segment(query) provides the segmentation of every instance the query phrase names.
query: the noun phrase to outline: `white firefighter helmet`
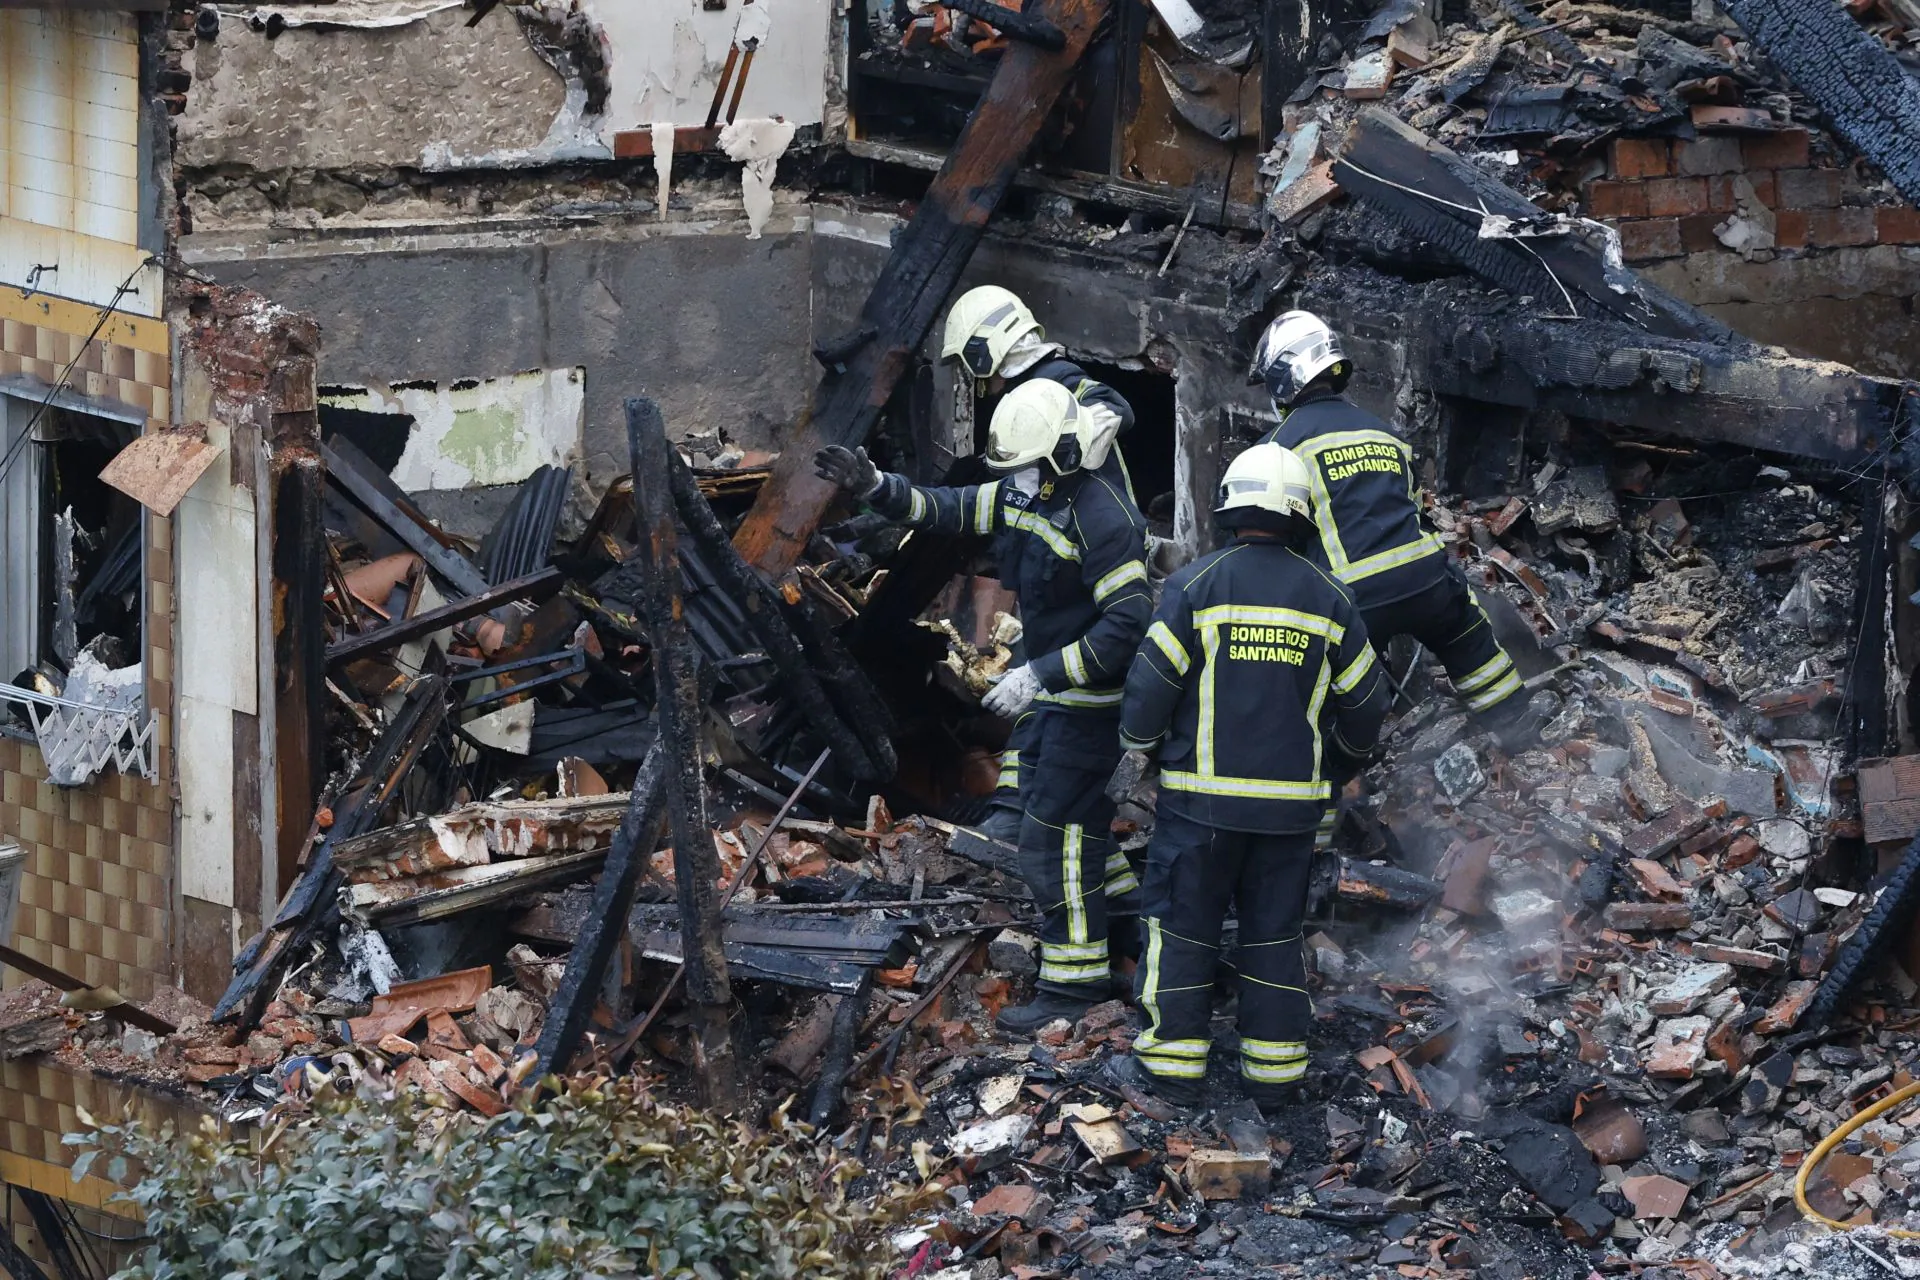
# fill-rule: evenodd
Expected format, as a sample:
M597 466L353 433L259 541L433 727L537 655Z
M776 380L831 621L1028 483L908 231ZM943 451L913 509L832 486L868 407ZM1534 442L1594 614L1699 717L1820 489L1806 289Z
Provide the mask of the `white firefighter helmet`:
M1258 343L1248 375L1249 383L1265 383L1275 403L1287 407L1318 375L1343 362L1344 356L1338 336L1318 317L1309 312L1296 310L1284 313L1271 322Z
M975 379L986 379L1001 371L1001 365L1018 340L1030 332L1038 340L1044 338L1044 330L1025 303L1013 292L998 286L979 286L964 293L949 310L943 337L941 359L956 360Z
M1062 384L1046 379L1034 379L1009 391L996 406L989 430L986 464L997 472L1015 472L1046 459L1056 474L1065 475L1080 468L1082 460L1080 431L1083 408Z
M1216 514L1223 514L1232 510L1252 508L1284 515L1295 515L1311 522L1314 516L1310 474L1306 464L1288 448L1276 443L1263 443L1247 448L1230 463L1221 481Z

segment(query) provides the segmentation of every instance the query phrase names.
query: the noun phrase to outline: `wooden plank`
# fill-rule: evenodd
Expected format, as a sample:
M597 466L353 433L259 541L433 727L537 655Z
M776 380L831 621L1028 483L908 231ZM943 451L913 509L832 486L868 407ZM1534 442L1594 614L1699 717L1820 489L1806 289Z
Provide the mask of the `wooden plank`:
M339 436L320 445L330 481L410 549L421 556L455 590L470 597L486 590L489 585L480 571L396 485L349 440Z
M326 666L332 668L433 633L487 612L503 604L521 600L538 603L554 595L565 582L565 574L555 566L493 587L484 586L477 593L374 630L346 638L327 646L325 653Z
M681 591L682 576L673 483L676 460L658 404L647 398L629 398L625 404L636 515L636 540L642 544L641 610L647 623L656 688L655 715L665 775L680 930L686 940L685 985L693 1004L691 1044L701 1100L708 1105L729 1106L735 1097L734 1060L728 1027L731 996L719 911L720 864L711 836L705 776L705 700L702 695L698 655L691 638Z
M99 479L135 499L157 515L167 518L196 481L218 458L222 449L205 441L197 430L186 428L151 433L133 439L99 472Z
M767 576L783 576L798 561L810 535L839 496L838 488L814 475L813 454L828 444L857 445L867 438L972 255L991 216L1011 184L1016 169L1067 85L1107 8L1106 0L1036 0L1028 12L1062 30L1065 44L1056 52L1018 41L1003 52L991 82L877 278L854 329L872 328L875 335L849 357L845 374L828 374L816 395L814 411L790 436L773 474L735 535L735 545L750 564Z

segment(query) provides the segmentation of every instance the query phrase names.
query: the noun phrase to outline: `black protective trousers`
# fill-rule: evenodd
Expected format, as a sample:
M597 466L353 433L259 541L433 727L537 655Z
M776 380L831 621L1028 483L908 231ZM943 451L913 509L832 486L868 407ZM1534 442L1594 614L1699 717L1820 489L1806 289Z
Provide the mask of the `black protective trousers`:
M1236 910L1239 932L1234 964L1239 982L1238 1028L1241 1042L1241 1074L1254 1100L1280 1097L1306 1073L1312 1008L1306 985L1302 937L1314 832L1278 834L1237 832L1208 827L1162 808L1147 853L1142 899L1144 954L1136 975L1136 990L1149 1024L1133 1045L1136 1058L1151 1073L1174 1081L1197 1082L1205 1076L1211 1036L1212 990L1219 965L1222 928L1230 905Z
M1121 757L1117 713L1066 711L1040 703L1021 721L1019 793L1023 808L1020 839L1021 871L1043 914L1039 988L1080 999L1105 1000L1110 992L1109 905L1129 907L1128 895L1139 887L1134 871L1111 837L1115 806L1104 791Z
M1426 589L1399 601L1361 609L1370 639L1383 656L1391 638L1408 634L1441 660L1457 695L1474 715L1498 721L1525 704L1523 681L1512 660L1499 643L1482 605L1466 580L1450 566L1444 577Z

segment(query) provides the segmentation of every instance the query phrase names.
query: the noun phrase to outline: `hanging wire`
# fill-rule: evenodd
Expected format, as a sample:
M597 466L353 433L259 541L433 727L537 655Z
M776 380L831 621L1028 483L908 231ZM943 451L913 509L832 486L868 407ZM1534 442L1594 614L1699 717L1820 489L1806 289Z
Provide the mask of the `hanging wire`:
M140 273L161 260L155 255L149 255L121 282L110 302L101 310L91 332L62 370L54 385L40 402L17 439L0 462L0 480L4 480L32 437L34 429L55 400L66 387L77 364L113 316L124 297L135 291L133 283Z

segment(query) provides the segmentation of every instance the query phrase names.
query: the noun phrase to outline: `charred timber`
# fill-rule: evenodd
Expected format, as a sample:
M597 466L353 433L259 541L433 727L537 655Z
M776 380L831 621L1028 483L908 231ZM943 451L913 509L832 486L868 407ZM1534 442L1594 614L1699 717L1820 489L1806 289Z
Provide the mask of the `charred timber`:
M1601 246L1575 231L1592 224L1570 224L1547 212L1383 109L1369 108L1358 117L1333 168L1340 187L1377 207L1425 241L1444 247L1454 258L1496 286L1533 299L1540 314L1613 320L1656 336L1730 343L1734 336L1726 326L1605 260Z
M1423 908L1440 894L1441 886L1429 878L1388 865L1342 858L1335 890L1340 898L1350 902L1402 911L1415 911Z
M565 574L557 568L550 567L523 577L481 590L475 594L360 635L351 636L325 647L325 662L328 667L337 666L374 653L381 652L468 620L504 604L517 601L542 602L556 593L565 582Z
M459 594L469 597L484 592L489 585L484 575L471 561L452 546L449 539L406 496L385 473L346 438L338 437L319 446L331 481L344 494L421 559Z
M874 428L984 233L988 221L1006 193L1019 164L1069 83L1107 9L1106 0L1035 0L1025 16L1057 26L1065 40L1058 50L1016 41L1002 55L990 83L888 259L865 302L855 329L872 328L874 336L844 355L845 373L826 375L816 393L813 417L794 434L734 540L743 557L761 573L778 578L796 565L812 532L838 496L838 489L813 474L812 455L827 444L862 444Z
M1457 278L1412 284L1358 264L1316 270L1302 285L1298 304L1329 320L1361 368L1405 369L1416 386L1442 396L1554 412L1659 437L1735 445L1858 469L1892 440L1902 401L1902 385L1828 363L1729 349L1718 344L1661 339L1614 321L1549 321L1508 299L1499 299Z
M637 542L642 546L642 610L648 624L657 692L656 717L672 833L676 896L685 948L686 986L694 1005L694 1054L706 1102L724 1105L732 1101L733 1075L728 1006L731 1000L717 889L720 871L707 812L703 735L705 716L697 656L684 616L672 473L676 462L659 407L649 398L629 398L625 403L633 479Z
M379 826L385 809L403 781L412 772L448 713L450 687L444 676L434 672L416 683L400 710L379 739L324 839L287 893L272 923L233 961L236 975L214 1009L213 1021L238 1023L243 1030L255 1026L289 966L329 934L338 916L339 891L346 881L345 871L333 863L333 847Z
M534 1052L539 1073L564 1072L577 1053L601 991L605 972L627 930L627 922L650 856L659 841L667 817L666 786L667 761L658 736L641 763L621 825L616 831L589 909L576 936L560 983L550 1003L548 1014Z
M743 559L698 487L697 479L676 452L669 450L668 468L674 502L685 527L707 564L743 607L744 618L779 673L782 690L803 710L809 727L831 749L840 767L864 781L881 781L891 778L896 767L891 721L871 683L846 654L830 631L793 607ZM789 623L789 616L797 617L808 633L805 645Z
M324 469L312 441L275 450L273 496L272 592L276 823L274 836L279 884L291 884L308 841L309 825L326 780L326 678L324 593L329 573L324 514Z
M1724 0L1725 11L1753 38L1754 44L1787 74L1794 86L1819 105L1833 125L1859 152L1881 168L1909 203L1920 204L1920 86L1878 38L1860 25L1848 7L1795 0Z

